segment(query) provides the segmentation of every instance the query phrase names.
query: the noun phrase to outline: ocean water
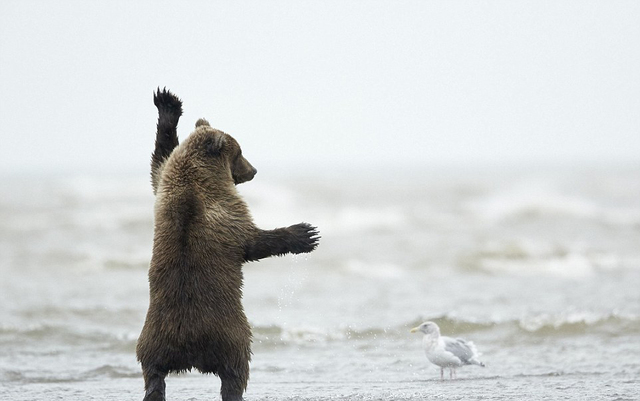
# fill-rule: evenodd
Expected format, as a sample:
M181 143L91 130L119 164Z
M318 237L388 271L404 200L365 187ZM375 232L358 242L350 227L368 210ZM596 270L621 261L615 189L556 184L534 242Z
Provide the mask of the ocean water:
M597 168L511 168L382 170L378 169L288 174L262 167L254 181L238 186L262 228L273 228L306 221L318 226L323 238L313 254L274 258L245 265L244 306L254 332L253 357L246 400L640 400L640 166ZM148 305L147 269L152 247L153 197L146 173L57 175L49 173L36 176L3 176L0 191L0 400L142 400L143 382L134 349ZM419 336L408 331L426 319L436 321L445 335L474 340L487 367L470 366L458 369L458 379L440 381L439 368L426 361ZM167 397L171 400L219 399L219 379L196 372L167 378Z

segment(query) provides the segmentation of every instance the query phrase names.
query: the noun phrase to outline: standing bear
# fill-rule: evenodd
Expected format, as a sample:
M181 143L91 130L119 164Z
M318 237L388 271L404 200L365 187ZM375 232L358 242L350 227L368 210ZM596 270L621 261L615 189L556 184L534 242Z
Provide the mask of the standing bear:
M243 157L240 146L232 136L212 128L204 118L197 121L195 131L179 145L177 135L177 125L182 112L182 101L167 90L158 90L153 97L159 113L155 146L151 164L152 187L156 196L153 252L149 270L150 301L145 323L137 344L137 357L142 367L145 384L145 401L165 400L165 378L167 374L188 371L194 368L203 373L214 373L221 378L221 394L224 401L241 400L248 383L252 333L242 306L243 263L276 255L304 253L314 251L320 238L315 227L302 223L273 230L262 230L254 225L247 206L236 190L235 185L252 180L257 170Z

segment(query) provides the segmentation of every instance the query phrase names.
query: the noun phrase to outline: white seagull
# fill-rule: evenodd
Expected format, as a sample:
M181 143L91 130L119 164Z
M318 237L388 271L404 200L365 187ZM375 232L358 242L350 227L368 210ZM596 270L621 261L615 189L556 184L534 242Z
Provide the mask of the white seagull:
M428 321L423 323L419 326L411 329L412 333L419 331L424 333L423 340L423 344L426 356L430 362L440 367L441 377L442 381L444 378L444 368L450 368L450 379L455 378L455 369L465 365L478 365L482 367L486 365L477 359L479 355L473 342L464 340L459 338L455 339L440 335L440 329L436 323Z

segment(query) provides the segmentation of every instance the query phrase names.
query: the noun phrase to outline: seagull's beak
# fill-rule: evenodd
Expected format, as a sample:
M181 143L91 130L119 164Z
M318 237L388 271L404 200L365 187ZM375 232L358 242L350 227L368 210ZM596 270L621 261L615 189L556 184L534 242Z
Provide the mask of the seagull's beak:
M411 329L410 332L413 333L417 332L419 329L419 327L415 327Z

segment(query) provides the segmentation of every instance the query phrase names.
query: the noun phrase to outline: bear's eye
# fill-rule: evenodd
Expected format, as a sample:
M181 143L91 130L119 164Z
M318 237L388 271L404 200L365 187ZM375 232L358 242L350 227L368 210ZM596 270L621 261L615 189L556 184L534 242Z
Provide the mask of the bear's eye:
M210 156L214 156L217 154L217 150L215 147L214 141L211 139L207 139L204 143L204 149L207 155Z

